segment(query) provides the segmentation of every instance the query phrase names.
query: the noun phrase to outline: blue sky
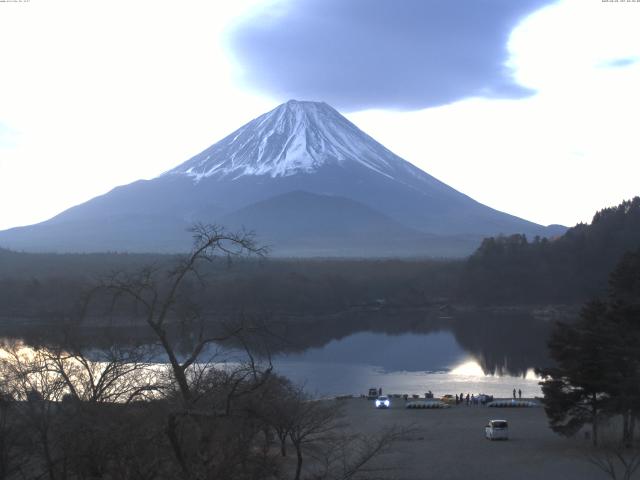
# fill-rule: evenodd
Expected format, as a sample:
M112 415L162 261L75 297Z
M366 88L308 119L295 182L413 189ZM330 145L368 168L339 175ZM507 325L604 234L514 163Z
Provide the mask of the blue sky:
M0 229L37 222L121 184L155 176L189 158L249 120L291 98L327 101L388 148L450 185L488 205L543 224L588 221L595 210L639 194L640 154L636 116L640 108L640 3L615 3L598 0L461 0L457 2L365 0L124 1L102 2L33 0L27 3L0 3L0 66Z

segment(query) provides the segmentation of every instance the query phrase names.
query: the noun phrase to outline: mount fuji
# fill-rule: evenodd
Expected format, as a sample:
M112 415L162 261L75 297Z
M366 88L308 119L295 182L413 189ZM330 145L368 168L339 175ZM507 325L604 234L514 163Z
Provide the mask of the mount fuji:
M439 256L460 256L470 254L484 236L517 233L545 236L557 235L565 230L559 226L545 227L490 208L453 189L394 154L325 103L291 100L260 116L187 161L151 180L143 180L115 188L106 194L69 209L42 223L0 232L0 247L30 251L77 252L121 251L134 252L174 252L189 249L191 237L186 229L195 222L217 223L232 229L244 228L255 231L259 242L271 245L274 256Z

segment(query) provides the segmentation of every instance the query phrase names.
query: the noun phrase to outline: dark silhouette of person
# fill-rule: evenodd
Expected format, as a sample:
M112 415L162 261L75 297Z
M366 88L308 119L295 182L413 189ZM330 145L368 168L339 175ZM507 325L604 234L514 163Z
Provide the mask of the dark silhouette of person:
M467 392L466 399L466 403L467 407L469 405L470 397L468 393Z
M522 393L521 389L518 389L518 396L520 400L522 397Z
M457 393L455 396L455 404L458 405L459 403L459 397Z
M382 394L382 389L380 386L378 390L378 395L381 396ZM514 399L515 397L515 392L514 394Z
M513 392L513 399L516 399L516 390L514 387Z

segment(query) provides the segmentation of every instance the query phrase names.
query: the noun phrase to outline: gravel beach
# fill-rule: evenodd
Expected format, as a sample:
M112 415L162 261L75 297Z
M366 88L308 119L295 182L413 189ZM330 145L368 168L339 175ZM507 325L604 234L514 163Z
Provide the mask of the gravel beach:
M379 459L386 467L397 467L387 474L389 478L408 480L427 479L452 480L465 479L476 480L487 479L562 480L580 480L603 479L607 477L588 461L587 457L591 443L583 438L568 439L555 434L549 429L543 408L494 408L460 405L445 409L406 409L404 400L394 398L390 409L375 409L374 402L362 397L335 401L343 403L345 418L354 432L372 433L394 425L417 429L408 438L397 443L392 452ZM492 442L484 438L484 427L489 419L506 419L509 423L509 440Z

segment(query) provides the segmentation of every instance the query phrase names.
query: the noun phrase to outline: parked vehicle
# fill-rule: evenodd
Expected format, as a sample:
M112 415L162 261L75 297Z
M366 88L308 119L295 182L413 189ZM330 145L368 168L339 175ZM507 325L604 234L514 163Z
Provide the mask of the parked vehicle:
M390 406L390 401L388 397L386 396L379 396L376 400L375 402L376 408L389 408Z
M485 427L485 438L491 440L508 440L508 422L505 420L490 420L488 424Z

